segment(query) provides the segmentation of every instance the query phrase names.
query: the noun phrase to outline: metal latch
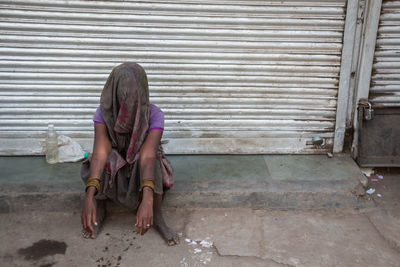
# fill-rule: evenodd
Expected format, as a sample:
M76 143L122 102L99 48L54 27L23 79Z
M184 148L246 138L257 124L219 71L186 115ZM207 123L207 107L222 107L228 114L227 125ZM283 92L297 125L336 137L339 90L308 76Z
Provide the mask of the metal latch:
M313 137L311 141L306 141L306 145L313 145L314 147L319 149L324 147L325 143L325 139L319 136L314 136L316 137Z

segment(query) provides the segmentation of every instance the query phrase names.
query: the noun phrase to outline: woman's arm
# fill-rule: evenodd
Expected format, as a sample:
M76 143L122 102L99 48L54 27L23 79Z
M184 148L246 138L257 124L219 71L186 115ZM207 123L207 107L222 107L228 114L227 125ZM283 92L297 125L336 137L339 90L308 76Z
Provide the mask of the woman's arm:
M95 124L95 134L93 151L90 168L90 177L99 177L102 175L108 156L111 151L111 143L109 139L107 129L104 124Z
M103 171L109 154L111 150L111 143L108 137L107 129L104 124L95 124L95 134L93 152L90 167L90 177L101 177ZM92 224L97 225L96 218L96 210L94 202L94 196L96 192L96 187L92 186L87 189L83 207L82 216L82 220L83 228L93 233L94 232Z
M155 172L156 157L158 149L162 136L162 131L156 130L151 130L147 136L141 148L140 153L140 170L142 178L146 180L155 180ZM136 223L137 233L144 234L153 224L153 189L144 186L143 191L143 196L142 201L138 209Z
M148 180L154 180L155 175L154 170L155 170L154 165L156 161L156 154L158 150L162 136L162 131L158 130L151 130L148 134L141 148L140 153L140 169L142 178Z

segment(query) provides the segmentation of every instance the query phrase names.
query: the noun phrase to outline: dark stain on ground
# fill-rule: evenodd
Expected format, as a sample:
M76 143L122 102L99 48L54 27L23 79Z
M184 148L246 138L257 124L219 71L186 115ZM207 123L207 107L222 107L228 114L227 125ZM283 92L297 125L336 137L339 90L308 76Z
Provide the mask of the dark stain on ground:
M52 240L43 239L37 242L36 242L31 246L30 247L22 248L18 250L18 254L24 256L25 260L38 260L42 258L47 256L51 256L57 254L61 254L65 255L67 245L65 242L61 242L53 240Z

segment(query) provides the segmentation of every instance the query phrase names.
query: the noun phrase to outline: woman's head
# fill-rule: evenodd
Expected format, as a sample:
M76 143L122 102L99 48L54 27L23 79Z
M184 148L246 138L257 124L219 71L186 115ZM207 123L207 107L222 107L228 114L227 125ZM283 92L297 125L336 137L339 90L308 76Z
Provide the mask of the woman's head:
M118 147L118 150L124 151L135 148L135 151L141 147L137 147L137 141L143 141L145 133L147 132L149 116L149 93L147 76L143 68L139 64L127 62L120 65L114 68L108 78L101 95L100 104L102 114L112 140L113 145ZM134 137L133 140L130 136Z

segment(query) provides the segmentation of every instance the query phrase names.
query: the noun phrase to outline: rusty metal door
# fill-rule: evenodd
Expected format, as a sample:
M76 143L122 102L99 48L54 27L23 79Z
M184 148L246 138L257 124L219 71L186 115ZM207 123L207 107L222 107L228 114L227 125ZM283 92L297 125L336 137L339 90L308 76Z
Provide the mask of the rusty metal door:
M134 61L142 64L148 73L151 96L151 102L162 108L166 120L164 137L170 141L165 148L167 153L324 153L331 151L334 137L339 77L346 11L346 0L318 1L313 0L271 1L139 1L101 1L1 0L0 8L0 154L42 154L41 143L48 123L54 123L57 131L77 139L87 150L91 150L93 135L92 116L99 103L99 96L107 76L113 67L124 61ZM322 138L323 142L317 146L313 145L313 138Z
M359 106L360 137L360 145L358 159L358 163L362 166L400 166L400 58L400 1L382 1L381 13L379 21L379 25L376 42L370 87L368 100L370 104L365 101Z

